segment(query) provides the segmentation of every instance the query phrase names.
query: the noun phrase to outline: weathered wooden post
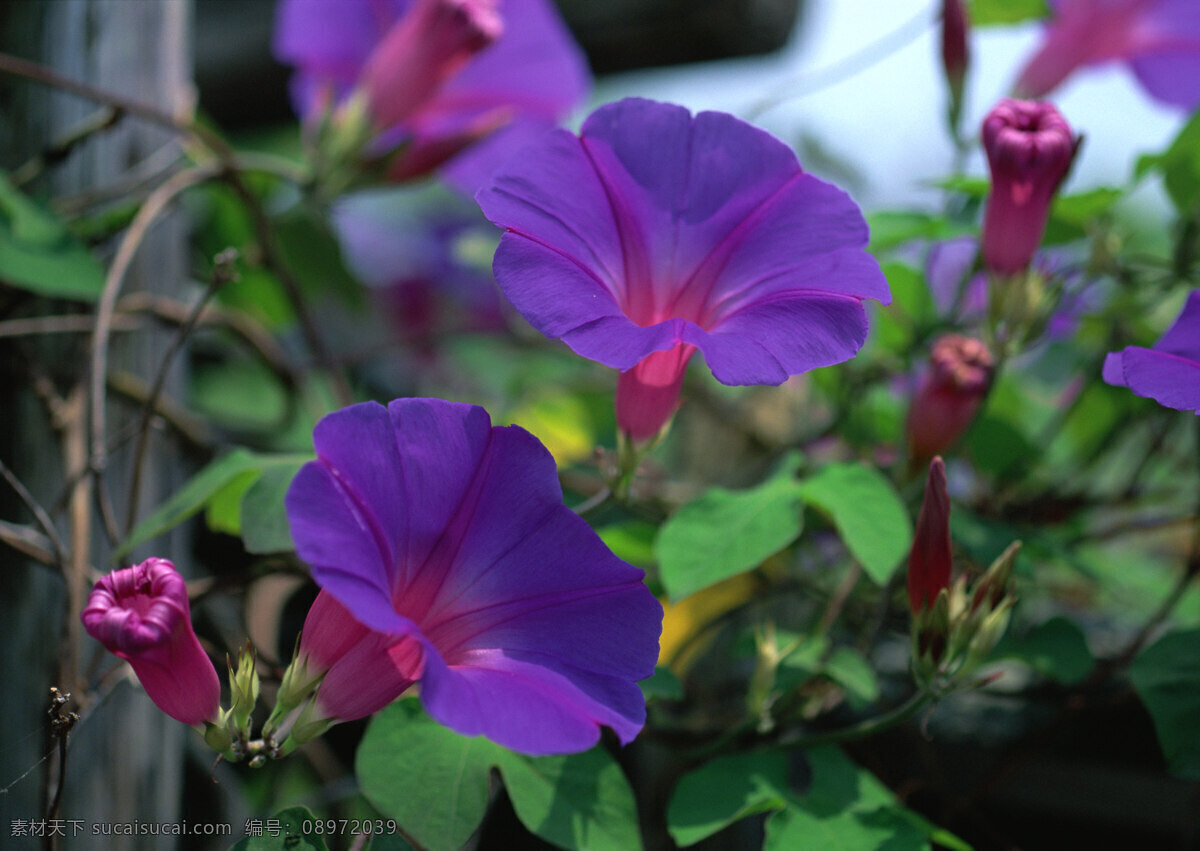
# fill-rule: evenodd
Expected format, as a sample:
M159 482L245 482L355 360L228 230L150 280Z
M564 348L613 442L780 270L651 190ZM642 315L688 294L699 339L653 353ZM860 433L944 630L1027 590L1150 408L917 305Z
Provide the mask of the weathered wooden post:
M19 821L43 821L56 787L57 755L41 760L52 747L46 731L50 686L82 693L96 646L79 629L78 609L91 584L89 569L110 570L111 545L97 506L96 484L82 472L89 462L87 331L0 338L0 460L49 513L66 552L65 575L0 543L0 620L5 634L0 659L0 807L2 836L10 836ZM0 0L0 51L42 63L59 73L175 113L186 111L191 99L190 0ZM68 848L106 823L178 823L180 815L184 729L158 711L140 691L120 682L90 708L71 736L59 816ZM180 138L161 127L124 115L111 128L91 136L29 186L37 195L59 198L112 189L140 169L170 162L180 151ZM0 168L11 171L80 125L103 105L4 73L0 78ZM185 223L175 214L159 220L140 247L120 290L180 294L187 274ZM106 405L108 455L103 481L123 533L133 463L128 432L140 420L139 404L110 391ZM114 337L107 368L149 383L160 365L172 332L146 327ZM143 507L161 500L181 479L178 442L158 428L151 438L139 499ZM72 313L92 315L79 303L54 303L0 286L0 320ZM0 482L0 520L37 530L39 524L9 482ZM121 847L167 847L160 836L120 839ZM177 369L166 395L179 396ZM186 561L184 551L160 554Z

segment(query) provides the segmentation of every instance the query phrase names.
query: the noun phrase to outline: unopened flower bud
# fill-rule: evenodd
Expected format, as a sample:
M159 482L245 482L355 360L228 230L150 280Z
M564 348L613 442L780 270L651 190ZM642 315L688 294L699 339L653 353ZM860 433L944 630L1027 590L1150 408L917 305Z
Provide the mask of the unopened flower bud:
M1011 577L1017 556L1021 547L1021 541L1015 541L992 563L976 585L972 595L971 606L972 613L981 608L989 611L997 608L1005 597L1009 596Z
M952 564L951 536L949 523L950 509L944 463L940 457L935 457L931 463L908 562L907 586L911 609L914 615L931 606L942 591L949 588Z
M373 53L363 73L363 80L372 116L378 127L388 128L404 122L429 100L442 84L476 54L494 42L503 32L503 24L494 0L415 0L412 10L395 26Z
M928 371L922 379L908 413L906 427L910 450L914 460L921 461L951 449L974 419L989 389L995 368L992 355L980 340L950 333L938 339L932 349Z
M171 562L160 558L149 558L140 564L110 573L96 583L81 614L85 630L118 657L128 661L148 695L161 710L179 722L199 727L206 722L217 722L220 714L220 684L215 668L200 644L192 628L186 584Z
M961 108L964 80L969 58L967 13L962 0L943 0L942 8L941 51L942 64L950 91L951 98L950 109L951 124L956 127Z
M1013 275L1027 268L1043 237L1052 198L1069 171L1079 145L1065 119L1051 103L1003 99L986 117L982 126L982 139L993 180L984 215L982 249L984 264L988 270L999 275Z

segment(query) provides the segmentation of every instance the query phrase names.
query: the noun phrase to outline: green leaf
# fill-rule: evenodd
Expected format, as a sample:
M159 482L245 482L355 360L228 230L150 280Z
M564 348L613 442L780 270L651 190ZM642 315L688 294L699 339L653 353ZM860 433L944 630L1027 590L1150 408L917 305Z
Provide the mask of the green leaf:
M240 488L247 496L253 491L259 477L268 471L272 471L272 485L280 486L274 471L285 470L289 481L297 468L313 456L294 454L264 455L237 448L207 465L149 516L142 520L114 552L113 559L118 561L140 545L162 534L210 506L213 500L217 500L216 517L228 529L228 502ZM268 488L261 489L251 510L251 523L256 542L274 544L279 540L277 528L261 525L269 522L280 522L271 513L277 503L281 506L282 497ZM240 525L245 534L247 514L242 509ZM250 550L256 552L277 550Z
M1130 676L1134 687L1150 714L1162 749L1172 773L1192 781L1200 780L1200 629L1170 633L1140 653L1130 668Z
M487 809L489 768L498 761L499 747L482 738L465 738L422 715L414 700L396 701L378 714L369 725L356 753L356 773L363 794L382 815L395 819L412 838L431 851L459 849L477 828Z
M1086 225L1110 210L1115 203L1120 200L1123 194L1120 190L1109 187L1101 187L1082 193L1057 197L1053 203L1043 241L1046 245L1063 243L1086 236Z
M868 214L867 219L870 231L869 251L877 254L915 239L940 240L969 232L967 227L955 224L942 217L914 211L889 211L885 210Z
M811 778L803 794L789 782L789 756L781 752L757 752L718 758L680 779L667 811L668 831L681 847L699 842L741 819L758 813L776 811L767 821L765 848L780 851L795 849L923 849L932 840L957 851L970 851L970 846L899 804L892 792L868 771L857 765L836 747L826 746L805 751Z
M784 548L799 536L802 526L798 488L794 475L800 464L798 453L790 453L784 460L779 471L757 487L739 491L713 488L696 500L684 506L661 527L655 545L662 581L672 601L676 601L728 578L756 567L766 558Z
M879 698L879 686L874 670L862 654L852 648L843 646L837 648L825 663L824 672L828 677L844 688L853 703L864 705L872 703Z
M1016 640L1003 640L992 655L996 658L1004 657L1017 659L1028 665L1039 674L1069 685L1082 681L1094 667L1094 659L1088 647L1084 634L1077 625L1063 617L1054 617L1039 625L1024 637Z
M655 525L642 521L631 520L602 527L595 530L601 539L618 558L644 569L655 563L654 539L658 529Z
M684 847L700 841L749 815L782 808L787 805L788 783L788 758L782 752L755 752L717 758L683 777L676 786L667 810L668 831L676 843Z
M858 464L833 464L825 467L802 483L801 496L806 502L826 515L837 529L850 552L862 565L867 575L878 584L885 584L908 552L912 538L912 526L904 506L891 483L877 470Z
M105 275L103 266L83 244L75 238L60 220L15 188L4 172L0 171L0 281L44 296L96 301L103 290Z
M619 766L603 748L566 756L529 757L511 752L483 738L466 738L425 717L414 699L393 703L372 720L356 754L356 773L364 795L383 815L395 819L413 838L430 851L460 848L477 828L486 812L489 774L493 766L500 771L518 817L532 832L562 847L588 849L640 849L634 796Z
M935 308L931 293L923 275L911 266L897 262L888 262L881 265L893 297L893 302L889 309L894 312L902 312L914 326L930 321L935 316Z
M793 807L774 814L767 822L764 851L791 851L811 848L832 851L868 851L872 849L885 849L890 851L920 851L930 847L926 837L911 823L893 809L881 808L865 812L845 810L822 816L801 808Z
M1173 142L1163 154L1152 161L1154 168L1161 172L1165 189L1180 214L1189 217L1200 203L1200 112L1197 112L1185 125Z
M676 676L669 668L657 666L653 676L638 683L647 701L654 699L680 700L684 696L682 684Z
M164 533L203 509L208 501L232 481L246 472L258 470L258 459L248 450L238 448L215 460L206 466L148 517L138 524L126 539L113 553L113 561L119 560L139 545Z
M1049 13L1045 0L970 0L970 20L973 25L979 27L1001 24L1011 24L1033 19L1041 19L1047 17Z
M241 505L246 493L258 478L258 471L248 471L234 477L226 484L216 491L208 501L205 510L205 524L213 531L237 536L241 535L242 526L241 513Z
M289 551L294 548L284 504L284 498L297 471L310 458L303 456L280 461L263 470L262 474L247 490L241 503L240 516L241 533L246 550L254 554L264 554Z
M288 410L288 391L273 372L264 364L257 360L237 358L222 362L197 365L190 377L188 391L189 403L195 410L228 428L249 431L279 431Z
M231 846L231 851L296 851L300 849L313 849L313 851L324 851L327 847L322 835L317 833L315 827L317 820L307 808L297 806L280 811L274 818L278 825L269 822L273 820L260 820L264 832L263 836L248 836Z
M529 757L503 751L499 767L515 811L522 823L538 836L563 848L602 851L635 851L642 848L633 793L619 766L602 746L585 752L563 756Z

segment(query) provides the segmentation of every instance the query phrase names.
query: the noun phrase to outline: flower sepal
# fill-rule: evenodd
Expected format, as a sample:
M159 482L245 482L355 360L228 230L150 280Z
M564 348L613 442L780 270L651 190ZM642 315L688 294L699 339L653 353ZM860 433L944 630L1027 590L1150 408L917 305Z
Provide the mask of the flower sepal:
M963 576L940 591L933 605L914 612L912 622L912 666L914 678L919 686L936 694L947 693L968 684L967 680L985 661L1006 630L1016 598L1011 576L1020 545L1019 541L1010 545L992 564L972 587Z
M239 650L236 667L228 662L231 699L231 707L225 715L227 724L231 733L240 740L249 740L251 733L251 717L256 705L260 690L260 682L256 667L255 654L248 643L245 648Z
M234 736L230 733L227 721L227 715L223 712L217 722L207 721L203 722L202 735L206 744L215 751L219 753L228 761L238 761L239 757L234 748Z

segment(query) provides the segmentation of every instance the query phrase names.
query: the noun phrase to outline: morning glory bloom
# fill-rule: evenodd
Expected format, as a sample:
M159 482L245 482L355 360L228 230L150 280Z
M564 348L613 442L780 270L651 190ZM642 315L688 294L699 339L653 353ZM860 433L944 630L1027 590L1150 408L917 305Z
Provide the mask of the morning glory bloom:
M1111 385L1128 387L1135 395L1150 398L1169 408L1200 412L1200 290L1192 290L1179 316L1163 336L1150 348L1130 346L1121 351L1108 354L1103 366L1103 380Z
M280 0L272 49L279 60L297 68L290 87L296 111L310 122L355 93L361 93L382 147L405 146L390 167L389 178L402 181L438 168L456 186L473 192L498 163L551 126L585 97L591 82L585 59L550 0Z
M81 616L85 630L108 650L129 663L149 697L166 714L183 723L197 727L219 722L220 683L214 666L200 644L193 630L185 581L170 560L150 557L139 564L112 572L96 582Z
M1078 68L1108 62L1126 62L1148 94L1160 101L1191 110L1200 105L1200 5L1193 0L1048 0L1054 16L1046 26L1042 43L1023 69L1016 84L1018 97L1040 98L1053 90Z
M519 312L545 336L561 339L578 354L622 371L617 388L617 424L637 442L652 439L676 410L686 364L698 349L717 379L726 384L780 384L790 376L853 357L868 332L863 298L891 301L887 285L874 259L864 251L869 232L858 207L843 191L803 171L792 149L763 131L722 112L692 114L682 107L639 99L628 99L599 108L587 119L579 136L561 130L547 134L497 171L490 186L476 196L487 217L505 230L492 265L498 284Z
M645 703L636 681L653 674L663 611L636 569L615 557L582 519L563 505L553 457L532 435L518 427L493 427L483 408L433 399L399 399L386 408L373 402L355 405L324 417L313 432L317 458L298 471L285 503L296 548L324 590L305 628L324 633L302 638L301 649L315 674L328 671L315 700L326 716L371 712L416 682L431 717L466 736L482 735L504 746L533 755L586 750L598 740L600 725L611 727L623 744L635 738L645 720Z

